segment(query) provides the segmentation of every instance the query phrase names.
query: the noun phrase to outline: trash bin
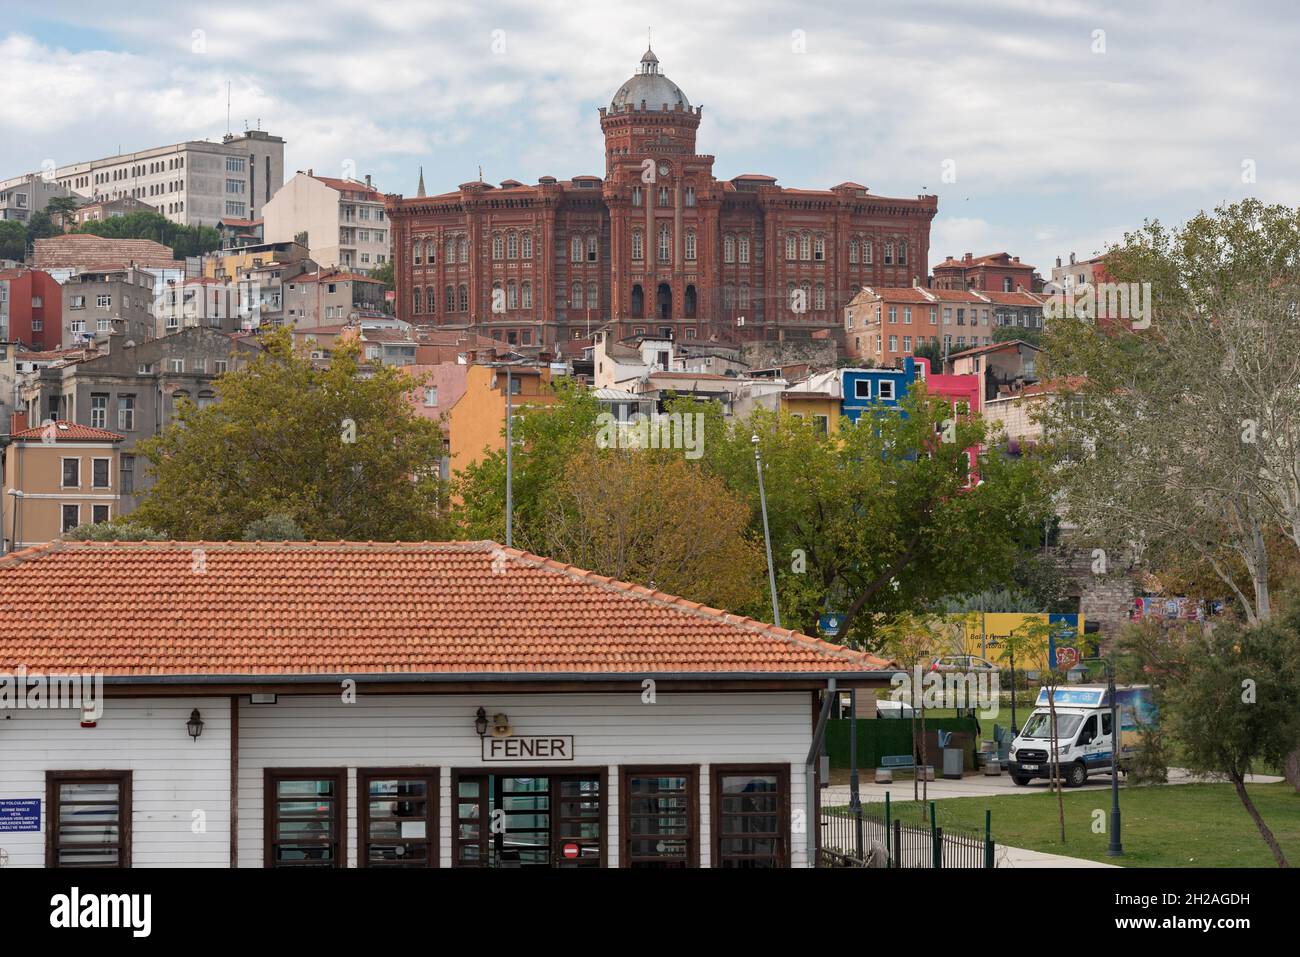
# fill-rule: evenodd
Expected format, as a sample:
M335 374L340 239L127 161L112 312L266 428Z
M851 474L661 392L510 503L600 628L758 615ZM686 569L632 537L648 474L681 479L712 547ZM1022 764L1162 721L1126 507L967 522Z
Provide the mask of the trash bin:
M963 751L958 748L943 748L943 758L942 771L944 778L955 779L960 779L963 773L964 757Z

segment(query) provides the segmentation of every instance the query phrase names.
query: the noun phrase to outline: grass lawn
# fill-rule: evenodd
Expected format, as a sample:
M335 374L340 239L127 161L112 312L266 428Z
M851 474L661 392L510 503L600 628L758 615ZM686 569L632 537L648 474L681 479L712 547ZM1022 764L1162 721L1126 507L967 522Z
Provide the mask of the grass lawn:
M1106 858L1107 834L1092 832L1094 811L1100 808L1109 825L1110 791L1064 791L1066 844L1060 844L1055 793L937 800L937 819L982 829L985 809L991 809L993 834L997 843L1129 866L1174 867L1273 867L1273 858L1230 784L1190 784L1122 788L1120 794L1123 858ZM1292 866L1300 865L1300 797L1290 785L1285 783L1248 785L1249 792L1261 816L1273 832ZM905 820L921 817L911 802L899 804Z

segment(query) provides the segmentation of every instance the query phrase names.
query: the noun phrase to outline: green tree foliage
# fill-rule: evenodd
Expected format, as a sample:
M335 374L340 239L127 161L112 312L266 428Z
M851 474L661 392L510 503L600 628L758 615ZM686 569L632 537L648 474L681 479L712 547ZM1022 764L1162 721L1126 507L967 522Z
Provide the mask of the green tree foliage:
M1008 326L1002 326L994 329L992 336L993 342L998 342L1018 340L1026 342L1041 348L1043 343L1043 335L1041 330Z
M83 523L73 528L62 536L65 540L76 541L163 541L167 537L155 529L132 520L96 523Z
M11 220L0 220L0 259L7 259L17 261L24 261L26 256L27 233L23 223Z
M136 446L156 480L133 517L166 532L173 538L193 540L236 540L254 522L274 513L289 517L308 538L323 540L419 541L444 537L446 505L436 469L442 453L442 433L434 422L416 416L407 396L415 384L400 370L382 365L366 376L359 375L359 350L353 342L335 349L328 367L318 369L308 357L294 351L288 330L275 330L262 337L263 352L243 368L227 373L218 380L219 401L203 409L182 402L177 418L163 433Z
M1178 740L1183 762L1193 771L1227 777L1280 868L1289 866L1284 853L1250 797L1245 779L1254 769L1280 767L1300 736L1300 615L1295 610L1255 627L1227 622L1196 636L1186 653L1181 681L1167 687L1161 716Z
M918 345L913 352L914 357L929 359L931 371L938 374L943 372L943 350L941 342L928 340Z
M704 463L751 503L753 529L762 534L752 434L759 437L783 624L810 633L822 612L838 612L843 623L839 639L861 647L876 647L876 621L929 605L948 595L1009 584L1009 571L1024 548L1036 545L1044 516L1050 514L1040 462L1029 456L1011 460L993 449L979 461L979 482L970 488L966 449L986 442L985 426L976 417L953 420L947 402L930 399L918 384L895 411L852 425L844 418L836 435L822 436L810 420L761 411L729 432L719 424L706 437Z
M299 524L286 514L279 512L251 522L246 528L242 537L244 541L303 541L306 537Z
M204 226L185 226L175 223L158 213L147 211L139 211L83 224L74 231L113 238L151 239L172 248L177 259L201 255L219 248L221 243L220 235L215 228Z

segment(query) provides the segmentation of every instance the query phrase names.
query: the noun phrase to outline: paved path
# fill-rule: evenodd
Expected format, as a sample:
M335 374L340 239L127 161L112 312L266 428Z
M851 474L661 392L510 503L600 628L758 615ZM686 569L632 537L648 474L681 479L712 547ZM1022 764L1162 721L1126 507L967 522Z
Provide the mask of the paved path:
M995 847L995 863L998 868L1114 868L1119 866L1091 860L1069 857L1002 845Z
M1034 779L1023 787L1015 785L1007 773L995 776L970 774L959 780L938 778L928 783L928 800L964 797L982 797L1039 793L1051 790L1051 782L1045 779ZM860 772L860 798L863 803L884 802L887 790L895 800L912 800L913 783L910 777L897 779L893 784L874 784L874 768ZM821 803L823 807L845 805L849 804L849 786L845 784L828 786L822 790ZM1184 769L1170 768L1168 784L1205 783L1208 779L1195 777ZM1092 775L1083 787L1066 791L1106 790L1110 789L1110 775ZM1284 778L1268 775L1250 775L1247 783L1276 783Z

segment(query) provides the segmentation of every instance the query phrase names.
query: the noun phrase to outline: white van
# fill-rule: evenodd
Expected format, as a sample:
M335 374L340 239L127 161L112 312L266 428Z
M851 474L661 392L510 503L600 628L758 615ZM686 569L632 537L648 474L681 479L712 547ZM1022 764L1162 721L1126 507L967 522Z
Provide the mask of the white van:
M1113 742L1111 704L1105 685L1077 685L1056 688L1054 694L1057 723L1057 754L1062 782L1069 787L1079 787L1085 783L1090 773L1110 773ZM1015 785L1027 785L1032 778L1050 778L1052 773L1050 753L1051 744L1049 703L1046 689L1040 689L1035 709L1011 743L1008 770ZM1126 758L1136 745L1135 739L1139 724L1149 724L1155 719L1148 686L1127 686L1116 688L1120 719L1120 770L1125 771Z

